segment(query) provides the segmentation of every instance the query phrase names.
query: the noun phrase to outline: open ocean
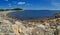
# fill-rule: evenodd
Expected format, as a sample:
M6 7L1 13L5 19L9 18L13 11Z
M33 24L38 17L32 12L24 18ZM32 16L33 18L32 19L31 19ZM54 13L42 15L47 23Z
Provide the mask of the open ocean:
M23 19L24 20L34 18L38 18L50 16L53 16L54 13L59 12L60 12L60 10L23 10L25 11L20 12L22 11L18 12L10 12L9 15L10 16L14 18Z

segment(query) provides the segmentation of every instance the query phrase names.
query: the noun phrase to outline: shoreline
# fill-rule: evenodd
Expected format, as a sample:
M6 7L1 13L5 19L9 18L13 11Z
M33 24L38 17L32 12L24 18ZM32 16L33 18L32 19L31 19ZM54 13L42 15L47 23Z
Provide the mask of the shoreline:
M11 33L9 32L10 31L10 28L15 34L20 34L21 35L19 32L21 32L22 33L21 31L23 31L23 33L26 33L24 35L26 34L28 35L28 33L27 32L29 32L29 34L31 33L31 34L33 34L33 35L37 34L36 32L42 32L42 30L45 30L43 31L43 34L45 34L45 32L52 32L50 31L51 29L53 29L53 32L55 32L56 30L54 30L54 29L58 29L56 28L56 25L54 26L54 25L52 25L50 26L50 24L57 24L57 22L60 24L59 22L60 22L60 18L51 18L50 19L48 18L48 19L42 19L40 20L41 19L23 20L22 21L16 18L13 18L8 15L8 13L5 13L6 15L4 15L2 19L3 19L3 21L2 24L3 26L8 27L9 30L8 31L9 33ZM4 30L1 30L3 31L8 28L6 28ZM57 27L60 25L57 25ZM40 31L40 29L43 29ZM16 31L16 29L18 30ZM47 35L48 33L46 33ZM52 22L50 23L50 22ZM45 28L47 28L45 29ZM48 30L50 30L48 31ZM10 27L9 27L10 26ZM3 27L2 27L3 28ZM11 28L12 28L12 29ZM39 30L39 31L38 31ZM4 32L5 33L5 32ZM18 32L18 33L17 33ZM32 33L31 32L32 32ZM53 34L54 34L54 33Z
M5 17L12 18L12 19L16 19L16 20L22 20L22 21L42 21L42 20L56 19L55 17L53 18L52 17L49 17L49 18L36 18L36 19L33 18L34 19L22 20L22 19L14 18L14 17L9 16L9 12L16 12L16 11L3 11L3 12L1 12L0 14L3 14ZM21 11L23 11L22 9ZM57 19L59 19L57 18Z

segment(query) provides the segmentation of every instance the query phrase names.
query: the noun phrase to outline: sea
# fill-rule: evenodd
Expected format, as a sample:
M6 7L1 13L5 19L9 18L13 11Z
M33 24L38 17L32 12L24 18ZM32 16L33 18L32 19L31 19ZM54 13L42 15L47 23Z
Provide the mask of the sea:
M32 19L37 18L35 19L39 18L43 17L41 18L46 17L54 17L54 15L55 13L60 12L60 10L26 10L22 11L12 12L11 11L8 15L14 18L16 18L24 20Z

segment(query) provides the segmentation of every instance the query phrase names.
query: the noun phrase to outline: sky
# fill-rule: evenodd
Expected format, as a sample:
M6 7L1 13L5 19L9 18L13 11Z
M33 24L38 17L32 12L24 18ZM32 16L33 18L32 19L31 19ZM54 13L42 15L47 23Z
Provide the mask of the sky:
M0 0L0 8L21 8L25 10L60 10L60 0Z

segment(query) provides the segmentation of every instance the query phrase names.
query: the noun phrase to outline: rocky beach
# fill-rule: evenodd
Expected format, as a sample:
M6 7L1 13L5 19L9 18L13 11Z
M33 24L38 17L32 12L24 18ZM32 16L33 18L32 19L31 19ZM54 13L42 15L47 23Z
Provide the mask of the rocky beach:
M10 12L13 12L11 11L5 11L0 13L1 14L0 17L0 34L3 35L60 35L60 18L52 18L44 19L40 20L42 19L36 19L26 20L22 20L15 18L9 17L6 15Z

